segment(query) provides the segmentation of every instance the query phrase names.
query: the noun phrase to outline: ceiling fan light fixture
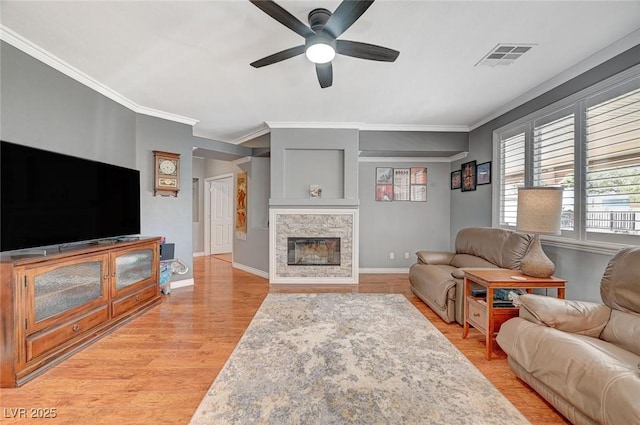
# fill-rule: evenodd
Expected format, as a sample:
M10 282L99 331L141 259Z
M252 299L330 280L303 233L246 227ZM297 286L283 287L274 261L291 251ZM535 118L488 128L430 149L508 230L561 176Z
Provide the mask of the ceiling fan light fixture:
M335 55L335 49L331 46L327 44L322 43L318 43L307 47L306 52L306 56L311 62L319 64L323 64L329 62L334 59Z
M305 53L307 58L312 62L318 64L322 64L327 63L334 59L336 53L335 48L336 43L334 39L318 34L307 38L305 42Z

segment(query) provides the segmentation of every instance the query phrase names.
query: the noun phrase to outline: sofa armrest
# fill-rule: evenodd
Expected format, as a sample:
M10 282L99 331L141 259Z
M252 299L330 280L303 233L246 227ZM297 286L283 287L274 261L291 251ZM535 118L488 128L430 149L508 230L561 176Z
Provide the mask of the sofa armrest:
M419 263L425 264L442 265L450 265L451 262L455 255L456 254L452 252L440 251L418 251L416 253Z
M524 294L519 297L521 302L519 316L527 320L566 332L581 334L592 337L598 338L609 320L611 310L607 305L590 302L567 300L532 294Z

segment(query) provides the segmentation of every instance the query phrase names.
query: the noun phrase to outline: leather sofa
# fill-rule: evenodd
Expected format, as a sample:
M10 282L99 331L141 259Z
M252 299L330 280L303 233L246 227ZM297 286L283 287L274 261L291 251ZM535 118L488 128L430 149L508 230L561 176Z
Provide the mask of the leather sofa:
M640 247L620 250L608 263L601 281L600 292L604 304L564 300L532 294L521 295L520 315L503 323L496 340L508 356L508 363L516 375L540 394L573 424L590 424L617 425L640 424Z
M455 245L455 252L435 251L417 251L417 262L410 267L409 278L412 291L447 323L456 322L463 324L463 280L465 268L496 268L519 269L522 260L533 240L532 235L515 232L503 229L483 227L468 227L460 230L456 236Z

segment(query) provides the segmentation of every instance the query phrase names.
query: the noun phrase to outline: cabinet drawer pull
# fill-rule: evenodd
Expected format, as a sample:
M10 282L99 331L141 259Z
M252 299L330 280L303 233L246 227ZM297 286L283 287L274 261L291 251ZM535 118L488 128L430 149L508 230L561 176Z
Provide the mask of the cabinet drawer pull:
M135 296L136 301L140 301L140 295L138 295L140 294L136 295L136 298Z
M72 329L75 333L76 332L80 330L80 325L76 324L75 323L72 327Z
M472 316L476 317L480 317L480 313L476 313L478 312L472 314L474 315Z

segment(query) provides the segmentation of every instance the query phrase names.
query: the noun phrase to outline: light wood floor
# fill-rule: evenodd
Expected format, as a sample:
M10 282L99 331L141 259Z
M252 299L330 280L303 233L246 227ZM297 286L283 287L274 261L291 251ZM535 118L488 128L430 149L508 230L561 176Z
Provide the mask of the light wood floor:
M461 340L462 328L456 324L446 324L411 293L406 275L360 275L360 285L347 287L269 286L265 279L232 268L229 262L209 257L194 258L194 287L177 289L164 298L163 303L100 340L20 388L0 390L0 423L105 424L187 424L202 398L229 356L268 292L370 292L403 294L459 348L534 425L569 424L527 386L514 377L507 365L505 355L500 351L492 362L485 361L484 337L472 330L469 339ZM56 409L56 419L8 419L15 408Z

